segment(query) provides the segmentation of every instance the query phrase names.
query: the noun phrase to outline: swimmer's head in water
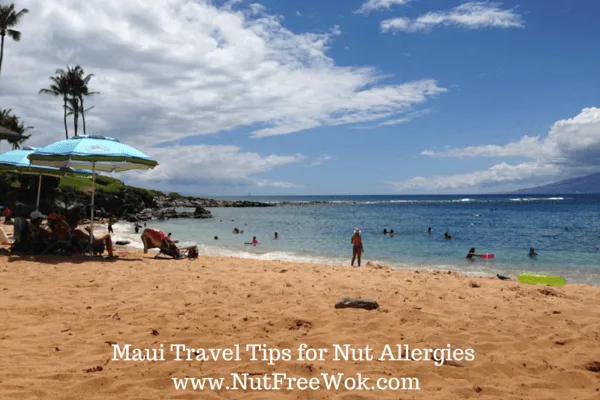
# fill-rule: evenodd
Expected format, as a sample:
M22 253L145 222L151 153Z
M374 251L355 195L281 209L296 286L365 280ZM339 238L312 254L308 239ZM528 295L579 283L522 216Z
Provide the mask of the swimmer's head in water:
M469 251L469 253L475 253L475 248L471 248Z
M355 228L354 230L354 234L360 234L360 229L359 228Z

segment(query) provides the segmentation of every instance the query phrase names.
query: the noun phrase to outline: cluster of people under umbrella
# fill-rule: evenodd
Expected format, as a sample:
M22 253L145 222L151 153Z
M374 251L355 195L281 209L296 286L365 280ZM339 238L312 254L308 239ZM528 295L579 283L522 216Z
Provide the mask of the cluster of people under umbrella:
M68 255L80 253L92 252L96 255L102 255L106 249L110 258L114 257L112 240L110 233L98 236L94 235L92 244L91 228L87 226L81 226L81 216L79 212L68 213L64 215L55 210L47 216L36 210L30 213L28 219L17 212L14 219L14 242L11 247L11 252L15 253L38 254L64 254Z

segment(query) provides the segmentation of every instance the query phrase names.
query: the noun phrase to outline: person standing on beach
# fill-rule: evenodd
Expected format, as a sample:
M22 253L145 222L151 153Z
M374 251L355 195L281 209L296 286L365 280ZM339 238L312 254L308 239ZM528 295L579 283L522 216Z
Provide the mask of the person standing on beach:
M113 228L112 225L113 225L112 218L109 218L108 227L108 233L112 233L114 234Z
M360 234L360 229L356 228L350 242L353 246L352 258L351 262L351 266L354 266L355 259L357 259L359 268L361 265L361 255L364 250L361 237Z

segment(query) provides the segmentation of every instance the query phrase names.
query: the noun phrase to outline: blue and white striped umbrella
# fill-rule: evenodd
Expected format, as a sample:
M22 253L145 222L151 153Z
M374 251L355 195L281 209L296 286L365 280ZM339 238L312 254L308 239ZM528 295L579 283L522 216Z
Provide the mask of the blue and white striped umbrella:
M33 153L36 149L31 147L26 147L22 149L10 151L0 155L0 170L4 170L17 173L39 175L37 200L36 205L36 211L39 207L42 176L44 175L59 176L69 173L92 174L92 171L68 168L69 167L59 168L44 166L31 165L28 156Z
M75 136L35 150L29 157L31 164L55 167L88 168L92 170L91 230L93 234L94 218L95 176L96 171L119 172L136 169L151 169L158 165L157 161L152 159L140 151L113 138L101 136Z

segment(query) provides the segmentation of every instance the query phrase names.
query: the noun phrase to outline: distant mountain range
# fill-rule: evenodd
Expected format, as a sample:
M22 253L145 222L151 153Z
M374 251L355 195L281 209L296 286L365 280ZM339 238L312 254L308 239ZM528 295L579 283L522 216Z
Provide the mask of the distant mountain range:
M513 194L589 194L600 194L600 173L593 174L581 177L568 179L545 185L531 188L518 190L510 193Z

